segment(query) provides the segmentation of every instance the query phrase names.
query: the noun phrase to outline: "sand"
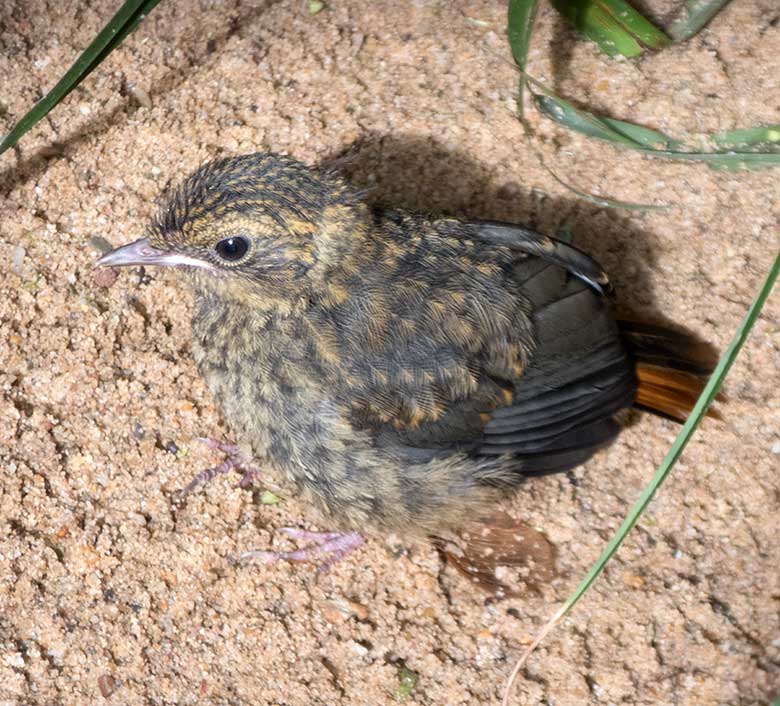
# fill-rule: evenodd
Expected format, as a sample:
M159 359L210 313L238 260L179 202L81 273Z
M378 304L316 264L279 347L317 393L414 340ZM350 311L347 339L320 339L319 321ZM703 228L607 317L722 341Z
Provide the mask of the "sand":
M260 502L273 474L244 491L235 476L222 476L177 507L176 494L197 472L221 459L195 439L229 434L190 358L189 295L173 272L129 270L114 279L93 275L97 237L118 245L141 235L161 189L210 157L262 150L281 151L312 163L352 153L349 170L373 197L393 204L527 223L549 234L569 218L578 244L592 251L611 274L625 308L683 323L719 348L727 346L779 244L780 188L777 171L722 173L697 165L652 161L568 133L532 113L533 141L513 117L517 79L504 40L505 3L331 1L315 16L304 1L250 3L174 0L161 4L130 39L0 164L0 704L247 704L268 705L495 704L515 659L587 570L644 486L678 431L673 423L637 413L617 443L571 474L530 482L512 503L516 514L545 532L558 549L558 577L539 592L496 603L474 589L430 548L409 546L400 538L371 542L315 584L307 566L241 564L234 560L246 549L290 546L276 527L318 527L305 505L287 493L277 505ZM780 296L774 294L726 385L723 421L706 420L660 494L593 590L532 657L518 684L513 704L767 704L780 687ZM703 33L686 44L636 61L611 61L572 34L549 7L542 8L530 60L531 72L571 99L603 113L646 124L679 137L778 120L780 105L780 16L772 0L735 2ZM0 121L6 128L55 82L115 9L117 2L58 3L6 2L0 7ZM579 189L630 201L674 204L668 212L609 211L578 199L543 169L538 158ZM648 2L658 18L668 16L672 3Z

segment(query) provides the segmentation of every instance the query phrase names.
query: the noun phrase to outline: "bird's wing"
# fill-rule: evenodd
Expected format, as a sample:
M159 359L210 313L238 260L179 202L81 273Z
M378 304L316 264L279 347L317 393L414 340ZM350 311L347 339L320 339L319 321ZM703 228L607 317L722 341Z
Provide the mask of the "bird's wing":
M492 221L480 221L470 224L476 237L494 246L505 246L514 251L539 258L546 263L557 265L586 283L601 294L608 293L611 289L607 274L590 256L573 246L558 239L543 235L523 226Z
M390 290L363 299L364 318L354 317L353 339L361 344L353 357L350 396L355 424L375 431L377 442L415 461L460 449L484 456L511 454L523 474L551 472L576 466L616 435L618 427L612 416L633 402L636 386L633 369L625 353L610 307L603 294L609 283L597 263L576 248L517 226L489 222L466 224L444 259L425 250L417 254L419 271L411 258Z

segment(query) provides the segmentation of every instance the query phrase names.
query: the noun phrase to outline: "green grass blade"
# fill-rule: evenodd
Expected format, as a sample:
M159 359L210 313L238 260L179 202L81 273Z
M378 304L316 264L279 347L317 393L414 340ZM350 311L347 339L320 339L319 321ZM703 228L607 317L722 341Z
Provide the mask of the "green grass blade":
M545 166L546 169L553 179L580 198L596 205L606 208L617 209L621 209L633 211L657 211L670 209L672 206L668 204L648 204L622 201L605 197L597 196L580 190L565 181L559 177L551 170Z
M745 153L738 152L734 153L713 153L709 155L710 159L701 159L695 154L690 154L690 161L704 161L712 169L718 171L736 171L746 169L752 170L775 167L780 165L780 153ZM684 155L677 159L686 159Z
M679 15L668 28L668 34L676 41L683 41L695 35L727 4L730 0L687 0Z
M122 43L127 36L135 30L140 23L161 0L143 0L139 9L125 25L118 31L113 36L101 52L97 55L88 68L88 70L79 77L79 82L85 78L95 68L118 46Z
M622 25L626 30L632 34L644 45L649 48L658 49L671 43L670 38L642 15L630 4L622 0L596 0L596 4L600 5L607 14L616 22Z
M669 44L671 40L624 0L551 0L554 6L575 28L597 44L602 51L610 56L622 55L628 57L638 56L646 48L660 48Z
M521 72L517 103L519 119L524 122L524 98L526 79L526 64L537 8L537 0L509 0L508 9L507 32L509 44L515 61Z
M0 154L17 144L20 138L33 127L73 90L77 87L82 80L98 66L113 49L121 43L124 39L161 0L127 0L60 80L31 110L18 121L0 143Z
M653 477L619 528L585 578L565 603L562 610L562 615L567 614L580 599L602 571L605 565L615 553L646 508L657 491L666 479L721 388L723 382L738 355L770 294L780 272L780 253L775 258L758 293L733 338L720 360L692 411Z
M588 0L572 2L568 0L551 0L554 7L564 17L580 32L597 44L602 51L609 56L624 56L630 58L637 56L642 53L643 48L639 42L607 13L596 4Z
M710 139L719 147L719 152L730 157L727 161L717 161L709 165L715 169L735 170L743 167L742 163L746 160L754 160L749 166L756 168L773 166L778 163L776 159L772 159L771 155L780 155L780 125L770 125L748 128L744 128L713 134ZM770 155L770 157L760 157L760 155Z
M517 676L530 655L561 619L570 612L588 590L601 573L606 565L619 548L669 474L715 398L755 323L780 274L780 254L777 254L757 295L697 401L691 413L653 477L612 538L580 584L546 624L516 664L506 684L502 703L507 706Z
M780 125L764 126L738 129L712 134L712 139L719 148L724 149L751 151L780 151Z
M585 135L638 151L653 157L667 158L672 160L703 162L712 168L724 170L751 169L780 166L780 150L775 142L778 132L777 125L766 128L749 128L716 135L712 138L722 149L715 151L700 151L683 149L681 143L659 132L628 122L602 117L577 108L567 101L553 94L537 81L528 77L529 83L541 87L545 94L534 94L535 103L541 112L565 127ZM735 144L726 147L728 139L742 140L742 147L738 149ZM749 138L753 141L750 145L744 142Z
M678 143L662 133L645 127L623 121L602 117L577 108L567 101L548 93L534 95L535 102L540 111L563 126L591 137L640 150L667 149L675 147Z

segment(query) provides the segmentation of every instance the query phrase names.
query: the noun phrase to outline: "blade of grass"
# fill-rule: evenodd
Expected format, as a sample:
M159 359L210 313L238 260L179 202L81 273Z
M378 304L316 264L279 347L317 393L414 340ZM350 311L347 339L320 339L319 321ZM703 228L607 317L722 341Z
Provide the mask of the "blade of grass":
M652 210L656 211L665 210L669 210L672 206L669 204L647 204L632 202L627 202L609 198L594 195L580 190L569 184L556 175L553 171L544 165L545 168L555 181L582 199L594 204L605 208L620 209L635 211L645 211Z
M570 103L556 96L535 94L534 99L539 110L563 126L591 137L641 150L667 149L679 144L664 134L632 123L603 117L578 109Z
M137 26L146 15L158 4L160 0L127 0L65 74L59 82L18 121L0 143L0 154L17 144L20 138L33 127L86 78Z
M535 103L541 112L565 127L582 134L636 150L650 156L682 161L694 161L703 162L715 169L754 169L780 165L780 150L736 149L732 147L715 151L699 151L682 149L681 143L653 130L632 123L603 117L575 107L567 101L553 94L541 84L529 76L528 83L540 87L544 94L534 94ZM742 134L763 128L748 128L738 132ZM768 128L766 135L773 136L773 128Z
M588 2L570 2L566 0L552 0L552 4L559 13L568 20L575 29L597 44L600 50L609 56L624 56L628 58L636 57L643 52L643 47L635 38L595 4Z
M687 0L680 12L668 28L668 34L677 42L686 40L698 33L730 0Z
M579 31L597 44L602 51L610 56L622 55L630 58L638 55L647 47L656 49L670 44L671 40L624 0L552 0L553 6Z
M526 125L523 115L523 99L526 83L536 87L541 93L531 92L540 112L567 128L588 136L642 152L646 155L680 161L699 161L717 170L757 169L780 165L780 125L750 128L714 134L709 137L719 148L715 150L694 150L685 148L681 143L660 132L637 124L597 115L577 108L571 103L556 95L525 71L525 66L532 23L528 20L536 9L523 0L510 0L508 35L517 67L522 76L518 102L519 118ZM604 4L618 0L598 0ZM577 0L575 5L585 0Z
M509 44L515 61L521 70L521 75L517 103L519 119L525 124L524 115L524 98L526 78L525 72L528 52L530 47L532 33L537 10L537 0L509 0L508 9L507 32Z
M671 43L670 38L641 14L630 4L622 0L596 0L595 4L600 5L606 13L633 35L648 48L658 49Z
M780 151L780 125L764 126L738 129L712 134L712 139L721 149L734 149L752 151L766 150L771 151Z
M752 154L770 154L780 155L780 124L737 129L713 134L710 139L719 149L718 151L737 155ZM715 163L711 165L714 169L734 170L741 168L738 157L734 157L734 162ZM771 166L773 163L753 165L753 168Z
M520 671L530 655L561 619L568 614L596 580L645 510L657 491L666 479L718 393L730 369L737 357L773 288L780 272L780 254L777 254L756 297L751 304L746 315L696 403L692 411L656 472L623 522L578 587L545 625L515 666L506 684L502 704L508 706L513 686Z

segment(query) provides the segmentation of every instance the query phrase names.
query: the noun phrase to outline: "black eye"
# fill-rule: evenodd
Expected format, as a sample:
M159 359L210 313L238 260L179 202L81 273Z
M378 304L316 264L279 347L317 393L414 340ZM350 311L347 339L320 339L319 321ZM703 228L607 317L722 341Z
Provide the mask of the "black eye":
M239 236L234 236L220 241L216 244L215 249L218 255L223 259L227 261L236 261L243 257L249 249L249 242L245 237Z

